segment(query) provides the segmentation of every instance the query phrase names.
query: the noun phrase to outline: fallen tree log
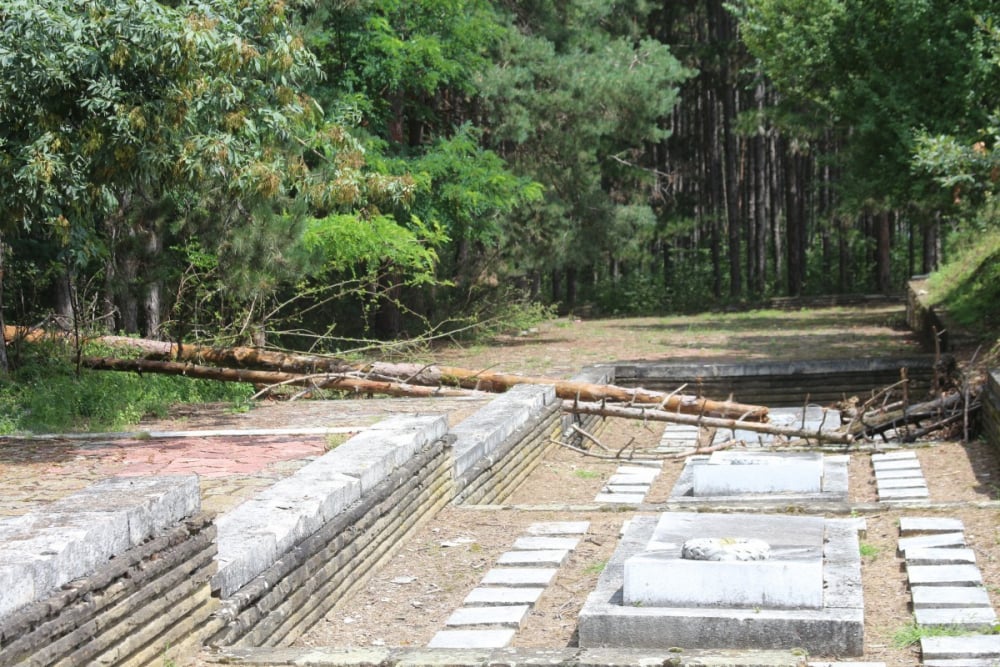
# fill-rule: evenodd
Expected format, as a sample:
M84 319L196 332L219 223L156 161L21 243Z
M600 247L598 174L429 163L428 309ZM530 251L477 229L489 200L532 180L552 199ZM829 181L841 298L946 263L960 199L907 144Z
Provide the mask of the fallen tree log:
M350 391L360 394L382 394L405 397L451 397L477 395L474 391L459 388L422 386L366 379L343 374L322 374L308 375L247 369L222 368L182 362L159 361L142 359L125 359L86 357L81 360L81 366L94 370L128 371L140 373L146 372L185 376L200 379L249 383L257 385L277 385L281 384L337 390Z
M963 393L954 392L932 400L885 412L874 411L865 413L850 424L847 431L856 437L870 437L876 435L881 435L890 430L896 430L911 425L918 425L922 421L930 419L943 420L955 412L962 413L964 405Z
M634 419L642 419L730 430L743 430L792 438L798 438L840 444L849 444L855 440L852 435L843 431L824 431L780 426L750 421L685 414L644 407L596 403L584 403L564 399L563 410L570 413Z

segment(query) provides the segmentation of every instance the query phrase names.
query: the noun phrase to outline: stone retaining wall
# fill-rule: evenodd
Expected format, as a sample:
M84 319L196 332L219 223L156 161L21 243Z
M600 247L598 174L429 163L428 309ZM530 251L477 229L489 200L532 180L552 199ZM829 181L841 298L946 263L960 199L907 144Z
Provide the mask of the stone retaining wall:
M988 442L994 447L1000 449L1000 370L995 370L988 373L987 380L982 402L982 420L983 432Z
M117 478L105 481L49 505L43 511L0 521L0 649L0 664L137 665L160 664L166 649L201 643L196 629L218 603L211 598L208 582L215 569L215 531L210 519L199 513L200 498L197 478L193 475L149 478Z

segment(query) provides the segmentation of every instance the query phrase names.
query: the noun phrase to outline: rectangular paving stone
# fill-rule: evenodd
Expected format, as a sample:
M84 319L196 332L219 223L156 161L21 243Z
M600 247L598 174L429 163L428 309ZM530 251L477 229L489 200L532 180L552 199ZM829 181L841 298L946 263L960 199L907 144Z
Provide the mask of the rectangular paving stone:
M919 488L926 489L926 481L922 475L921 476L913 477L898 478L877 480L877 485L879 492L889 489Z
M960 628L971 630L976 630L986 627L990 627L996 623L997 618L995 612L989 607L973 607L969 608L946 608L940 609L920 608L913 610L916 623L921 626L940 626Z
M529 610L529 605L513 605L511 606L485 607L464 607L457 610L444 622L447 627L492 626L520 629Z
M974 658L952 659L925 660L920 664L924 667L997 667L1000 662L1000 656L992 658Z
M877 482L888 479L909 478L918 475L923 478L922 470L918 469L897 469L895 470L887 470L875 471L875 477Z
M878 494L879 500L906 500L921 499L929 497L929 493L926 487L919 488L914 486L914 488L896 489L879 489Z
M436 633L428 645L429 648L501 648L507 646L515 635L516 630L508 629L484 629L480 630L443 630Z
M905 554L909 550L914 549L944 547L963 547L966 545L964 537L964 533L960 532L954 533L945 533L902 538L898 542L898 552Z
M645 498L645 493L600 493L595 497L594 502L600 503L617 504L641 504Z
M995 658L1000 656L1000 635L979 635L977 636L968 636L952 637L948 636L924 637L920 640L922 657L925 661L935 659L952 659Z
M876 462L878 461L873 461L873 467L876 472L890 470L921 470L919 460L915 459L909 460L895 460Z
M874 462L878 462L898 460L913 460L917 459L916 453L910 449L906 451L901 451L873 454L870 459Z
M475 606L529 605L534 605L545 589L538 587L479 587L472 590L463 601L463 605L468 607Z
M886 663L882 662L839 662L815 662L811 661L807 663L807 667L886 667Z
M552 566L557 567L562 564L569 552L566 550L537 550L533 551L512 551L506 552L500 555L497 562L500 565L541 566Z
M585 535L589 527L589 521L565 521L563 522L543 522L535 523L529 526L526 532L530 535L543 536L576 535Z
M606 485L602 488L601 492L605 494L623 495L632 494L642 495L643 499L650 489L650 486L646 484L641 485Z
M486 573L482 580L482 584L487 585L512 586L525 586L530 587L547 586L558 570L554 568L493 568Z
M953 518L935 517L901 517L899 520L900 536L906 537L920 534L939 533L947 533L964 531L964 526L961 520Z
M973 550L966 548L910 548L905 553L907 565L943 565L976 564L976 558Z
M910 586L982 586L982 577L978 567L971 565L937 565L935 566L907 566L907 575Z
M619 467L613 475L608 480L608 484L620 484L651 483L660 475L660 469L656 468L640 467Z
M573 537L550 537L522 536L517 539L513 545L513 549L518 550L530 550L559 549L572 551L579 543L579 538Z
M991 607L989 595L985 588L973 586L961 586L957 587L941 586L914 586L911 590L911 595L914 608L948 608Z

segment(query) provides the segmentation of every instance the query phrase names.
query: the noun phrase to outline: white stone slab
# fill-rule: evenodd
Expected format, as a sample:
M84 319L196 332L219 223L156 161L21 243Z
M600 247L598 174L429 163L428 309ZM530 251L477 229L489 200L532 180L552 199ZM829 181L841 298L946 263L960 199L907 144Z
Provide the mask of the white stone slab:
M457 610L449 616L445 623L446 627L495 626L520 629L529 610L529 605L512 605L510 606L486 607L464 607Z
M624 605L659 606L702 606L740 608L822 608L824 592L823 567L824 520L820 518L773 515L733 515L672 512L661 515L645 551L625 560L623 595ZM770 559L757 561L700 561L680 558L683 543L695 537L763 539L770 547Z
M925 660L920 664L924 667L997 667L1000 662L1000 655L990 658L967 658L948 660L950 659L943 659Z
M901 489L878 489L878 494L879 500L909 500L924 499L929 497L929 493L926 487L912 487Z
M641 504L645 498L645 493L600 493L595 496L594 502L612 504Z
M568 550L537 550L529 551L526 550L522 551L514 551L506 552L500 555L497 562L500 565L543 566L552 566L557 567L562 564L569 552Z
M979 568L973 565L951 565L911 566L907 565L907 576L911 587L920 585L931 586L937 585L942 586L982 586L982 578Z
M888 479L911 478L923 478L922 470L918 468L913 469L879 470L875 470L875 477L877 482Z
M877 480L877 487L880 492L891 489L898 489L917 488L925 490L927 489L926 481L923 476L887 479Z
M534 550L557 549L573 551L579 543L579 538L573 537L543 537L527 536L518 538L513 545L513 549L518 550Z
M968 548L910 548L905 553L907 565L941 565L976 564L975 552Z
M535 587L548 585L558 570L554 568L495 568L490 570L483 576L482 583L487 585L511 586L515 587L520 586Z
M920 534L939 533L951 533L964 531L964 525L961 520L952 518L924 517L900 517L899 522L900 536L907 537Z
M872 454L871 459L874 462L879 462L897 460L916 460L917 458L916 453L910 449L905 451L901 451L891 452Z
M640 485L606 485L602 488L601 493L606 494L614 494L618 495L625 494L639 494L644 498L650 489L649 485L644 484Z
M935 659L964 659L1000 657L1000 635L956 636L936 636L924 637L920 639L922 657L925 661Z
M878 462L873 460L873 467L876 472L891 470L921 470L919 460L915 459L909 460L894 460Z
M472 590L463 601L464 606L490 606L535 604L545 589L538 587L479 587Z
M660 470L655 468L621 467L607 481L608 484L650 484L660 475Z
M503 629L495 630L490 629L486 630L443 630L435 634L428 645L429 648L501 648L507 646L514 637L517 631L510 629Z
M886 667L886 663L882 662L858 662L854 661L844 662L817 662L811 661L807 663L807 667Z
M997 617L992 608L986 607L974 607L970 608L945 608L941 609L923 608L914 609L915 622L920 626L940 626L962 628L973 630L989 627L996 623Z
M695 497L740 495L750 493L818 493L822 491L823 455L817 452L793 453L758 452L754 453L719 451L713 453L707 460L692 467L693 493Z
M910 549L916 549L946 547L962 547L966 546L964 537L964 533L960 532L954 533L944 533L902 538L898 541L898 548L899 552L905 555Z
M585 535L589 527L589 522L585 521L566 521L564 522L541 522L530 525L526 531L529 535L546 536L573 535Z
M914 608L950 608L991 607L989 596L985 588L973 586L950 587L946 586L914 586L911 590L911 595Z

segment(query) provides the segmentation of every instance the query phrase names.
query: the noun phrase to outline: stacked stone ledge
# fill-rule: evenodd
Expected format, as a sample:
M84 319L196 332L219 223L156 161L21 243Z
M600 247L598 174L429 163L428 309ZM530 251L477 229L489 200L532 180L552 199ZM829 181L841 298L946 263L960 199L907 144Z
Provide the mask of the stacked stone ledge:
M109 479L51 504L34 513L0 521L0 664L142 665L159 663L167 646L175 650L200 641L197 629L214 607L208 582L214 569L215 531L210 519L199 512L200 497L197 477L189 476Z

